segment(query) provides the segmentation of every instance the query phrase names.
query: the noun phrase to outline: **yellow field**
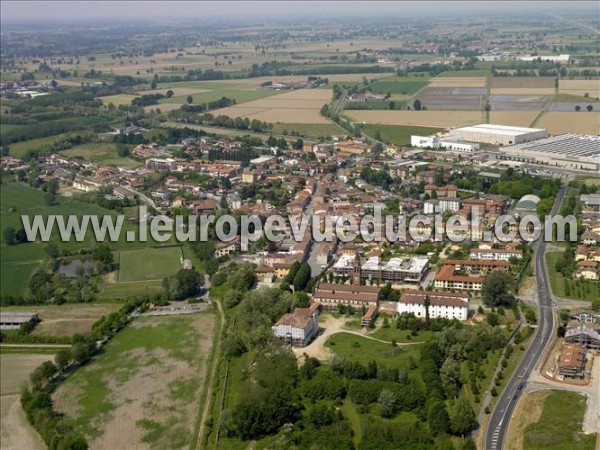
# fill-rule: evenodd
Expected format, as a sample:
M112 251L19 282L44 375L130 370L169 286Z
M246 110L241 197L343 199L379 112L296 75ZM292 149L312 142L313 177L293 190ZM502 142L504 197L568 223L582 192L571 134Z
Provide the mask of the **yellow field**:
M539 113L539 111L490 111L490 123L502 125L513 126L529 127L532 123Z
M600 135L600 112L593 112L582 111L578 112L545 112L536 125L541 128L546 128L550 134L556 134L575 133Z
M554 88L539 88L531 87L529 88L494 88L490 89L490 94L495 95L552 95L556 92Z
M246 102L240 105L219 109L213 112L214 116L222 114L231 117L246 117L274 123L309 123L316 124L330 122L320 115L320 108L331 99L331 91L327 89L303 89L284 93L267 98Z
M444 128L477 124L482 122L482 113L477 111L406 111L402 110L392 111L380 111L358 110L356 111L347 111L347 114L358 122L372 123L388 125L399 125L422 126Z
M555 77L516 77L512 76L510 77L492 77L490 81L490 86L492 89L505 88L535 89L540 88L554 88L555 84Z
M561 80L559 84L559 92L572 95L584 96L587 92L591 98L596 98L596 99L600 97L600 80L596 79L590 80Z
M438 77L430 79L429 84L430 87L485 87L486 83L486 77Z

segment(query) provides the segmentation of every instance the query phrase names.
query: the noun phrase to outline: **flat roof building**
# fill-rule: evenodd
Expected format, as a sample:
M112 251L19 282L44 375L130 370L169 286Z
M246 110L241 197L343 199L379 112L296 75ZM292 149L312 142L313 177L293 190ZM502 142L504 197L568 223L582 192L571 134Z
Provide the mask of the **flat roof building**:
M546 129L536 128L530 128L490 124L481 124L459 128L452 130L452 136L455 136L464 141L500 145L511 145L534 141L540 139L547 138L549 135Z
M600 171L600 136L571 134L565 134L525 143L520 143L500 150L501 157L510 160L540 164L578 170Z

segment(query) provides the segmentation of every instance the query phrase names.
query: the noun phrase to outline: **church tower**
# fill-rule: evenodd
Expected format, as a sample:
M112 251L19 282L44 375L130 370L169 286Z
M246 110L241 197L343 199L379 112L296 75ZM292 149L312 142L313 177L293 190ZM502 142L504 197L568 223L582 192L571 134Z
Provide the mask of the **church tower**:
M358 251L355 254L355 256L353 268L353 275L352 284L356 285L360 285L361 283L361 260Z

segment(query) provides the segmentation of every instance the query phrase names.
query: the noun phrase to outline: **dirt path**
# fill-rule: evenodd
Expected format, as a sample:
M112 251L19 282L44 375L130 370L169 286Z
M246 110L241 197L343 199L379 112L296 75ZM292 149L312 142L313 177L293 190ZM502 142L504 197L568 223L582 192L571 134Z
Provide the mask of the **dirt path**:
M4 395L0 397L1 410L0 433L0 446L2 450L42 450L46 448L41 438L35 429L28 422L20 403L20 396L18 395Z
M218 363L221 355L221 340L223 331L225 324L225 316L223 308L219 300L215 298L215 302L219 310L220 316L220 324L218 338L214 344L216 347L214 350L214 354L210 376L207 382L208 384L205 398L204 407L200 421L198 436L198 439L195 448L202 448L202 444L207 420L210 410L213 387L219 365Z

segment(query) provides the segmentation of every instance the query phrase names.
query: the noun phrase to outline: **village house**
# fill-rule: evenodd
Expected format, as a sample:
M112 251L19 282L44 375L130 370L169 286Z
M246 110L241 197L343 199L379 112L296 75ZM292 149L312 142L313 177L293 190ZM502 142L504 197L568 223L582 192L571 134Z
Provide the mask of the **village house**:
M291 313L286 314L279 319L272 327L274 335L282 340L287 344L293 346L305 346L311 341L318 331L318 315L319 303L313 303L307 308L297 308Z

